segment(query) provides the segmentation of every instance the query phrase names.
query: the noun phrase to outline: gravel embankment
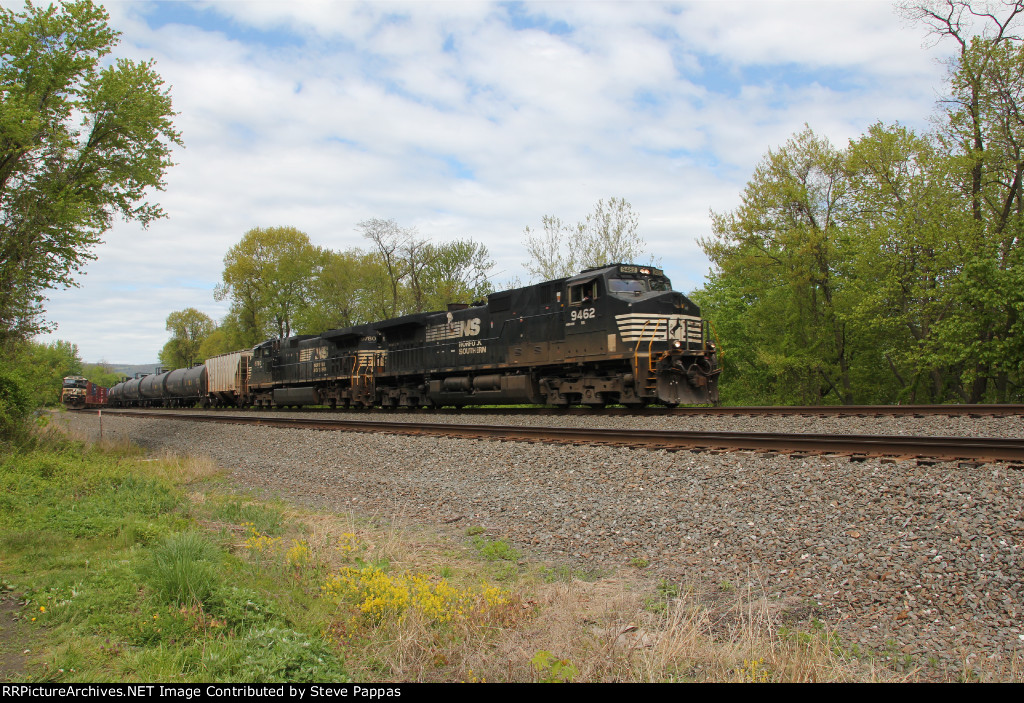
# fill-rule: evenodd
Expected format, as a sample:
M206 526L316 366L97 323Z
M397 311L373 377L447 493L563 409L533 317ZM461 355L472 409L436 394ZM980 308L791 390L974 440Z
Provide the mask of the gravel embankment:
M420 522L480 525L543 558L613 568L644 558L658 576L723 589L752 587L791 605L794 613L812 612L836 628L846 643L913 657L915 663L954 669L992 657L996 669L1024 650L1024 586L1024 470L1009 464L966 466L871 459L857 463L841 457L791 458L750 453L649 452L625 449L291 430L124 418L104 415L104 432L148 447L206 454L231 471L237 486L265 491L312 506L400 516ZM1021 436L1024 418L706 418L601 418L609 426L793 432ZM96 415L74 414L65 420L81 432L96 434ZM590 422L595 418L511 418L506 421L528 424ZM489 420L475 415L464 422L483 425Z

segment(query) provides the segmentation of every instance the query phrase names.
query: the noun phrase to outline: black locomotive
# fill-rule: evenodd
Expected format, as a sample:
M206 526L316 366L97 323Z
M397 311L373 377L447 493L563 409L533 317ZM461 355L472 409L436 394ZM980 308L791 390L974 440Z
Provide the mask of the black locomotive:
M575 276L488 295L487 300L471 305L450 305L448 311L423 313L311 335L268 340L249 351L222 355L188 371L169 372L137 387L112 388L112 397L118 404L187 405L200 401L208 405L413 407L494 404L604 405L610 403L639 407L647 404L712 403L718 401L717 378L720 370L714 345L708 341L698 307L672 287L662 271L652 267L618 264L586 270ZM174 373L189 381L188 388L171 389Z
M634 407L653 402L667 404L716 402L718 366L714 345L708 342L698 307L675 290L660 269L620 264L585 270L580 275L493 294L475 305L451 305L446 312L420 313L376 323L329 331L324 334L266 341L253 350L248 386L251 403L267 406L322 404L398 407L538 403L555 405L619 403Z

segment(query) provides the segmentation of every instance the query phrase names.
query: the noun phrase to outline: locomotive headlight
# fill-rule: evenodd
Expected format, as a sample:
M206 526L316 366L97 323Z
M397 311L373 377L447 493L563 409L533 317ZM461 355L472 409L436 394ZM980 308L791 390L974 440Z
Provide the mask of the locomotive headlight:
M679 340L674 340L672 343L672 347L677 350L682 348L682 342Z

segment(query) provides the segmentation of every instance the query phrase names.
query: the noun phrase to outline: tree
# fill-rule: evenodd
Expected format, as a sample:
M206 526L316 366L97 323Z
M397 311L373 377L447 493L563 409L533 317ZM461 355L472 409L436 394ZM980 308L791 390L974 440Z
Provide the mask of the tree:
M1018 27L1024 18L1024 2L974 2L943 0L904 6L905 14L925 24L935 38L955 41L960 51L949 63L949 86L933 132L920 136L899 125L876 124L842 151L817 147L809 130L766 158L744 190L742 205L732 212L713 216L715 236L701 242L716 267L697 300L722 334L725 350L724 396L733 402L813 402L835 391L844 402L1001 402L1021 397L1024 377L1024 49Z
M395 220L374 218L358 223L357 227L362 231L363 237L370 240L374 245L375 251L385 271L390 289L390 305L384 317L394 317L398 315L400 286L409 274L410 268L408 256L411 248L414 253L419 253L421 243L416 244L416 229L400 227Z
M542 216L542 233L526 227L524 233L524 245L530 258L524 265L533 279L548 280L574 275L582 268L603 266L614 263L634 261L644 253L645 243L639 233L639 216L625 199L612 197L606 202L600 199L593 210L583 221L572 227L553 215Z
M229 249L224 259L223 283L214 291L216 300L231 299L231 314L241 331L244 346L252 346L272 336L283 338L290 336L296 319L310 297L311 286L324 257L324 252L311 244L308 235L292 227L257 228L248 231L239 243Z
M202 361L200 350L203 343L216 327L212 319L194 308L169 313L166 322L166 330L172 333L171 339L166 343L159 355L161 364L169 368L189 368Z
M428 308L442 310L448 302L471 302L483 299L494 290L489 280L490 272L495 265L486 246L471 240L457 240L450 242L432 246L433 252L426 273L426 278L430 291Z
M936 361L957 372L956 391L964 402L978 402L993 395L996 400L1007 399L1012 386L1020 387L1021 359L1024 354L1024 246L1020 236L1024 226L1024 49L1021 45L1020 25L1024 17L1024 1L973 3L961 0L904 5L905 14L923 23L935 37L954 41L960 51L950 63L950 90L937 136L944 151L951 155L948 166L956 187L950 193L964 193L970 219L957 229L957 235L950 243L962 260L944 287L956 300L930 346Z
M367 274L374 264L373 257L354 249L346 252L324 251L317 277L311 284L308 305L297 315L297 329L304 334L318 334L327 330L342 328L369 321L365 315Z
M730 213L712 214L714 237L703 238L700 244L716 268L711 278L728 277L739 295L750 301L750 322L760 326L763 338L764 360L790 379L785 384L801 402L819 403L832 392L842 402L852 402L849 338L841 310L846 252L847 181L840 152L808 127L779 149L768 153L744 190L741 207Z
M40 8L29 3L21 14L0 7L0 270L0 343L50 329L42 318L44 294L48 289L77 285L76 278L116 216L145 225L165 214L145 197L152 188L162 191L173 145L181 145L180 133L173 128L171 98L151 63L119 59L104 68L100 62L117 44L118 32L109 27L107 13L87 0Z
M638 233L639 217L629 202L621 198L611 197L607 204L602 200L598 201L593 212L587 215L585 220L578 228L581 234L578 250L581 264L585 267L594 267L617 263L631 263L643 254L645 243Z
M575 230L554 215L544 215L542 219L542 231L538 232L527 226L524 231L524 245L530 258L524 265L533 280L549 280L571 276L579 271L577 245L578 226Z
M77 346L69 342L59 340L51 343L41 343L29 340L11 340L3 354L0 354L0 443L9 440L17 440L23 436L27 421L33 409L42 406L54 406L59 404L63 377L82 374L83 370Z
M203 340L199 347L198 356L199 360L205 360L218 355L233 351L237 351L243 345L235 344L229 332L222 326L218 326Z
M109 389L121 381L122 375L114 371L109 363L101 362L97 364L88 364L83 366L82 375L89 381L95 384Z
M406 289L410 298L408 312L421 312L429 310L443 310L448 303L467 302L481 299L492 290L488 282L488 273L494 264L485 245L469 240L458 240L437 245L421 240L410 239L403 248L405 268L408 273Z
M395 220L375 218L358 223L363 236L375 245L368 257L358 250L344 253L349 256L361 257L356 278L348 277L349 281L358 281L358 290L350 298L360 312L355 316L365 321L396 317L404 314L442 309L449 302L476 300L492 291L487 279L494 264L486 247L469 239L436 244L417 236L416 228L402 228Z

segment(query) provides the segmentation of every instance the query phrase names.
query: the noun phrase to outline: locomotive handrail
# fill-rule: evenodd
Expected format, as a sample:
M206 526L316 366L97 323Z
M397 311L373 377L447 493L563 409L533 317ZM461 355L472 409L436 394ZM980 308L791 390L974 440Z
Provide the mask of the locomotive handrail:
M649 388L654 387L649 385L656 369L653 358L653 344L660 320L647 319L642 327L634 349L634 356L633 365L638 376L640 371L639 358L639 348L644 339L644 335L648 326L653 322L654 324L654 329L648 341L647 358L647 375L644 381L645 386Z
M639 353L639 345L643 342L645 330L653 321L654 325L654 329L651 336L648 340L648 347L647 351L648 363L648 371L653 373L656 369L653 359L653 342L656 341L656 334L661 321L649 319L644 322L639 335L637 341L634 351L634 365L639 369L638 359Z
M704 319L703 321L707 326L715 340L715 350L720 364L724 356L724 352L721 347L718 335L713 323L710 319ZM707 344L702 339L702 345L706 350Z

